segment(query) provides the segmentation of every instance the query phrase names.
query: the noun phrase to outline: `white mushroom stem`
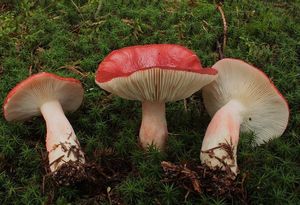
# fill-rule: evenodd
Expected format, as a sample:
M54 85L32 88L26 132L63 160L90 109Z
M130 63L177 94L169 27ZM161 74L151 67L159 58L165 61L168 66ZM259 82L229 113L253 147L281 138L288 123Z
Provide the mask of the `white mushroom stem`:
M60 103L57 101L51 101L43 104L40 108L42 114L46 122L47 131L46 142L46 149L47 147L50 169L53 172L57 170L60 166L67 162L71 161L84 163L85 161L83 152L81 150L80 145L78 141L74 131L71 125L65 115L62 108Z
M200 156L201 162L206 165L213 169L219 167L220 167L224 170L226 167L230 167L231 171L236 175L238 170L237 163L237 159L236 155L239 138L240 125L243 120L241 116L244 110L243 105L239 102L231 99L228 103L215 113L206 131L203 141Z
M155 145L158 149L162 150L167 139L168 134L167 125L165 114L165 103L163 102L151 102L147 101L142 103L142 121L139 134L140 140L141 145L145 148L151 144Z

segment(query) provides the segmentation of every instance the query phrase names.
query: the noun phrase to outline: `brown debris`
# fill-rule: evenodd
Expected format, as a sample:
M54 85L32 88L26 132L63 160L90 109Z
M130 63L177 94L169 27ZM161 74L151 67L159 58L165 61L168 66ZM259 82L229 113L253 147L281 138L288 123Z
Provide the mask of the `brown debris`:
M189 6L193 7L197 7L198 6L198 2L195 0L189 0L188 2Z
M79 162L69 162L62 165L56 172L45 175L43 179L43 188L42 186L43 193L47 195L49 200L49 204L52 204L53 196L56 191L58 186L71 186L80 190L81 194L85 195L87 197L81 203L88 204L99 204L109 201L109 203L115 205L119 205L124 204L122 200L118 194L115 190L115 187L130 173L131 169L131 165L129 165L127 161L117 160L119 164L116 164L115 160L108 159L105 163L101 164L91 163L80 164ZM123 170L120 169L123 167Z
M0 13L3 12L4 12L10 9L10 6L8 4L4 3L0 3Z
M109 200L109 197L115 197L112 199L112 204L122 204L120 203L114 203L117 201L119 202L120 200L116 194L112 190L107 194L107 187L114 187L128 174L120 173L113 173L100 165L95 163L87 163L83 164L79 162L70 161L64 164L55 172L46 174L43 178L42 185L42 193L46 195L48 199L49 203L46 204L52 204L53 197L59 186L71 186L82 191L84 195L89 196L87 200L93 202L105 201Z
M71 137L73 133L72 130L68 135L67 139L68 141Z
M223 148L221 149L225 150L231 160L234 160L234 146L232 142L232 138L230 138L230 142L226 141L226 143L219 143L219 145Z
M241 179L233 180L232 176L227 172L232 170L226 170L224 171L220 169L212 170L205 165L199 165L195 162L176 164L170 162L162 161L161 165L165 173L164 179L161 181L168 183L173 183L179 187L183 188L187 191L186 196L187 198L190 193L198 194L203 193L208 194L217 197L223 197L228 199L237 198L242 201L246 203L247 199L246 194L244 189L245 175L241 181L238 181Z
M99 100L98 104L103 108L101 109L105 109L109 107L109 105L110 107L112 103L111 103L114 97L114 96L113 94L109 94L103 97L103 98Z
M93 164L84 164L80 162L77 162L69 161L60 166L58 170L52 173L51 172L52 177L57 184L58 185L62 185L66 186L73 185L80 182L87 180L96 180L92 177L94 176L89 176L89 172L94 169L96 169Z
M60 145L63 152L67 152L68 150L67 146L64 144L68 144L68 142L62 143L64 142L60 142L59 145Z
M102 149L98 149L94 150L93 154L95 158L98 158L99 159L103 157L110 156L114 155L115 153L114 149L112 148L104 148Z
M214 150L219 149L224 149L222 150L226 151L227 155L228 155L229 159L234 160L234 146L232 142L232 139L230 138L231 139L230 142L226 141L226 143L219 143L219 146L203 151L200 152L204 153L208 153L211 158L217 157L214 154ZM224 160L220 161L221 162L224 164Z
M208 154L210 158L214 158L218 160L219 162L223 164L223 167L228 175L229 176L233 179L237 178L236 177L236 174L231 171L231 167L235 166L234 151L234 146L232 142L232 138L229 139L231 139L230 142L226 141L226 143L219 143L219 146L203 151L200 152L205 153L207 153ZM216 156L215 157L214 150L216 150L217 149L222 149L227 153L226 157L220 158ZM229 162L232 162L232 164L227 163ZM226 161L226 159L229 159L229 161Z
M222 5L221 4L217 4L217 6L216 6L221 15L223 24L223 39L222 46L218 40L217 45L219 53L219 59L223 59L224 57L224 52L227 42L227 32L228 28L224 12L222 8Z
M49 167L56 163L59 163L62 159L64 156L65 155L63 155L59 157L53 161L49 164Z
M32 74L32 65L30 65L29 68L29 76L33 75Z
M187 102L186 97L184 100L183 98L184 110L186 113L188 110L187 106Z
M181 166L176 166L176 165L169 162L164 161L160 163L162 167L165 172L171 172L176 173L177 177L181 179L179 180L186 179L190 179L191 182L193 186L193 190L198 193L200 193L201 192L200 183L198 179L197 178L197 174L196 172L189 169L185 164Z
M72 64L59 67L59 69L66 69L72 72L85 78L86 76L87 78L88 74L82 71L81 67L79 66L80 62L78 61L74 62L72 62Z
M47 204L53 204L54 197L58 186L71 186L77 189L86 197L80 201L80 204L100 204L108 202L114 205L120 205L124 204L121 198L115 188L133 170L133 166L128 159L125 159L117 155L112 148L106 148L102 150L97 150L94 154L93 161L96 161L95 158L101 157L100 162L92 163L88 160L83 164L79 160L75 162L71 161L65 163L59 167L57 171L53 172L50 171L49 166L48 159L45 153L41 152L42 158L43 158L46 175L44 175L41 188L43 193L47 198Z

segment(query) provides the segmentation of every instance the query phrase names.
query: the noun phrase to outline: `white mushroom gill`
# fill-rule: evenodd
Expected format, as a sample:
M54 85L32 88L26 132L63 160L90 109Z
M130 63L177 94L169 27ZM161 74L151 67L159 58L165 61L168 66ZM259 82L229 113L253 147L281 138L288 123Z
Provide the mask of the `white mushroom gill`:
M194 93L199 90L204 86L216 79L217 75L205 74L176 70L156 68L152 68L139 71L134 73L129 76L116 78L104 83L96 82L100 87L108 91L126 99L145 101L156 101L160 102L175 101L180 100L186 98L190 96Z

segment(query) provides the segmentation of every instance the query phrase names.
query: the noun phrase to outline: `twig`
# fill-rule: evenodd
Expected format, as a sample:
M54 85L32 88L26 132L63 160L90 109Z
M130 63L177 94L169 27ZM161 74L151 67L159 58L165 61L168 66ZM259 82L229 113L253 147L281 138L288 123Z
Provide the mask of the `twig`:
M223 56L219 56L223 58L224 56L224 50L226 46L227 40L227 24L224 12L222 8L221 4L217 4L217 8L221 15L223 23L223 43L221 51L222 51Z
M214 158L218 160L223 166L228 174L228 176L230 176L233 178L235 178L236 175L233 171L232 173L231 167L235 166L234 157L234 146L232 142L232 138L230 138L230 142L229 143L226 139L225 142L226 143L219 143L219 145L213 148L206 150L200 152L205 153L207 153L208 154L210 158ZM227 154L228 155L221 158L217 156L215 156L214 150L217 150L215 149L220 149L224 150ZM234 164L227 164L229 163L225 161L228 157L232 162Z
M174 133L168 132L168 135L175 136L180 136L181 134Z
M193 190L197 193L201 193L201 187L198 175L195 171L193 171L186 166L186 164L178 166L170 162L164 161L160 163L162 167L165 172L175 172L174 174L178 176L182 179L188 179L191 181L193 188ZM189 190L188 188L187 190Z
M81 75L83 77L87 77L88 74L81 72L80 69L81 69L80 66L77 65L80 63L76 62L75 63L71 65L67 65L59 67L59 69L67 69L72 72L76 74Z
M191 191L189 190L187 190L187 191L184 198L185 199L184 202L186 202L189 195Z
M32 74L32 65L30 65L29 68L29 76L33 75Z
M44 196L45 192L45 177L47 176L43 176L42 183L42 193Z
M85 19L82 14L79 7L77 6L73 0L71 0L71 2L74 6L81 17L85 24L86 24Z
M112 201L110 195L111 187L107 187L107 195L109 200L109 204L112 205Z
M187 112L187 102L186 97L184 100L183 98L184 108L185 112Z
M50 167L55 163L56 163L61 160L63 160L61 159L65 156L63 155L61 156L49 164L49 168Z
M222 47L219 41L217 41L217 47L219 55L219 59L223 59L224 58L224 54L222 50Z
M72 130L69 135L68 133L68 139L67 137L68 141L72 135Z
M96 19L102 7L102 2L103 4L102 0L99 0L97 9L94 15L94 19Z

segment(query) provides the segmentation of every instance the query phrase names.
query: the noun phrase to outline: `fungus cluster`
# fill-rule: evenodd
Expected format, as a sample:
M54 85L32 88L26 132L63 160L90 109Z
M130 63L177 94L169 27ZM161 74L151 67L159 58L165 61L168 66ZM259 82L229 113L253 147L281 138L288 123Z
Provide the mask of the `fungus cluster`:
M100 63L96 73L95 81L102 89L126 99L142 101L142 117L139 135L139 140L143 149L152 144L163 151L168 135L167 123L165 115L165 102L181 100L188 97L202 88L205 107L212 118L204 137L200 155L201 162L212 169L230 169L234 178L238 172L237 159L236 155L240 132L253 132L255 136L255 145L260 145L274 138L281 136L286 128L289 117L289 110L287 102L270 80L262 71L240 60L234 59L224 59L219 61L211 68L203 68L199 58L190 50L182 46L170 44L153 44L128 47L113 51ZM83 101L83 89L80 81L72 78L65 78L49 73L39 73L28 78L20 83L8 93L3 106L4 116L7 121L23 121L36 116L42 115L45 120L47 129L46 146L48 152L49 166L52 173L58 173L62 167L68 172L68 166L76 164L75 169L81 170L82 166L85 162L85 158L79 142L71 125L64 113L76 111ZM73 169L71 174L76 175Z
M155 44L151 45L128 47L113 51L101 62L96 73L96 82L101 88L126 99L142 101L142 119L139 137L141 145L145 148L152 143L160 149L164 148L168 133L165 115L165 102L174 101L189 97L204 86L203 93L204 103L209 113L213 118L206 131L200 154L201 162L211 168L231 169L234 178L238 171L236 155L240 132L253 132L255 136L254 145L259 145L282 135L287 126L289 115L289 109L286 101L267 76L260 70L240 60L234 59L225 59L218 61L212 68L203 69L200 61L194 53L182 46L167 44Z

